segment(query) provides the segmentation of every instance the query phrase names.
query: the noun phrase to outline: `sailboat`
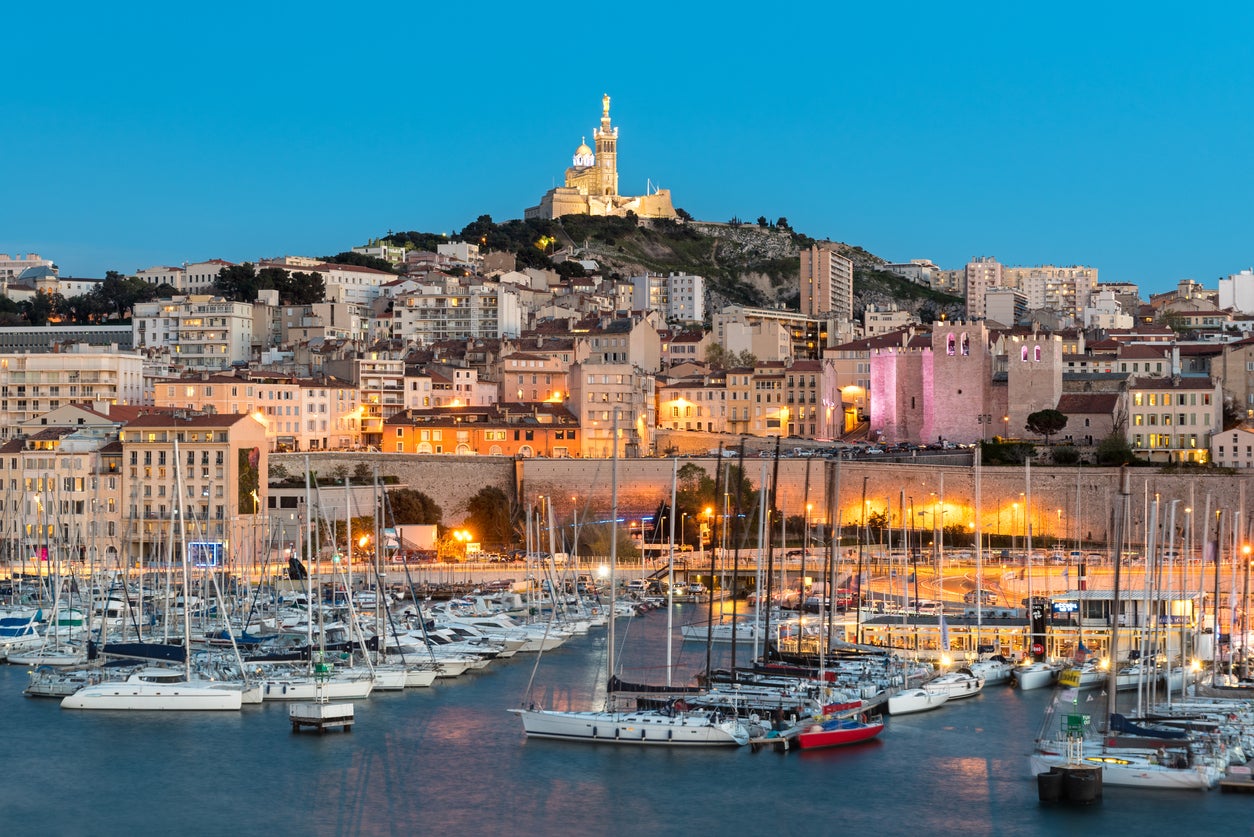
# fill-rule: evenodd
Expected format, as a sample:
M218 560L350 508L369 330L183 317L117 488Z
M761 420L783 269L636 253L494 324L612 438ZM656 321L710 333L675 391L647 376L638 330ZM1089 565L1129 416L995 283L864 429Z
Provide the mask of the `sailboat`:
M243 685L193 678L191 668L189 607L182 610L183 620L183 668L149 667L134 672L125 681L106 681L87 686L64 698L61 704L62 709L115 710L212 710L237 711L241 709L244 694ZM182 558L183 588L186 593L190 588L188 542L185 516L180 518L183 528L182 536L183 552ZM177 496L182 496L179 448L177 439L174 443L175 478Z
M521 717L526 736L575 741L678 746L745 746L749 740L748 728L737 718L714 711L693 711L683 700L676 700L659 709L616 710L611 707L598 711L564 711L539 708L534 705L508 710ZM612 428L611 493L611 527L617 528L618 510L617 466L618 462L618 414L615 410ZM610 539L609 585L611 600L609 613L614 613L616 587L617 532L612 532ZM614 618L609 623L607 676L614 676Z

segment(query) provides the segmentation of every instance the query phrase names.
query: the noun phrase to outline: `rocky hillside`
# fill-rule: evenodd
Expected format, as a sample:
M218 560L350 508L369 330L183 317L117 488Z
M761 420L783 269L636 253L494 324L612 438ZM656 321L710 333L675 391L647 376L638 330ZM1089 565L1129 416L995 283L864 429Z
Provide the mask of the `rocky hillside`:
M569 216L554 221L514 220L498 224L483 215L461 232L460 239L480 242L489 249L516 251L520 266L550 266L546 253L560 247L571 247L579 258L596 260L609 274L623 278L647 271L657 273L686 272L706 277L709 294L707 311L716 311L728 304L796 307L799 299L800 250L812 246L815 240L784 225ZM884 260L857 246L840 243L837 248L855 264L855 314L860 314L868 304L886 307L891 304L916 312L925 323L944 315L952 319L962 316L962 299L916 285L882 270ZM434 249L433 235L414 232L388 235L392 241ZM574 266L557 265L562 273Z

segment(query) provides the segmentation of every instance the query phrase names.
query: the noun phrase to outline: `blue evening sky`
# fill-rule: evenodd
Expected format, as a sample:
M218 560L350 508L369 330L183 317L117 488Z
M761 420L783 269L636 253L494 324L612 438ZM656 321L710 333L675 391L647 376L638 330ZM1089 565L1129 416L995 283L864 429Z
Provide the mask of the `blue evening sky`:
M38 252L77 277L213 258L241 261L289 254L322 255L348 249L389 230L456 231L480 214L516 219L560 178L582 136L590 138L606 91L620 132L620 192L639 195L650 178L698 219L785 217L801 232L860 245L887 259L930 258L943 267L959 267L974 255L992 255L1005 264L1084 264L1099 267L1104 281L1135 281L1151 292L1192 277L1214 288L1217 277L1254 265L1250 228L1254 81L1248 41L1254 10L1249 4L933 3L712 4L668 3L333 3L70 3L6 8L0 160L0 252Z

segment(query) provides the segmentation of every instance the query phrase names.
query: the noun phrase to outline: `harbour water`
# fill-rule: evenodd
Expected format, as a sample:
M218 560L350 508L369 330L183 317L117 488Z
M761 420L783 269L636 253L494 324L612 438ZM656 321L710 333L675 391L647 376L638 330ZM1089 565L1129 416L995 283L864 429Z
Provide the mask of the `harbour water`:
M693 751L524 739L519 719L505 710L531 700L562 708L591 708L595 683L604 681L606 631L596 629L552 652L498 661L482 672L404 693L379 693L357 704L353 733L292 734L283 704L252 705L237 713L171 713L77 712L61 710L57 701L23 698L24 668L0 665L0 700L7 781L0 782L1 828L8 835L261 834L355 835L480 834L581 835L813 834L945 835L1170 834L1254 835L1254 796L1106 789L1103 803L1088 809L1041 807L1026 758L1051 691L1019 692L1001 685L933 712L890 719L880 739L857 747L783 754L746 748ZM660 610L616 625L626 679L664 681L666 614ZM705 666L704 645L674 642L675 683ZM688 605L680 619L703 619L705 608ZM715 663L726 662L727 648L715 648Z

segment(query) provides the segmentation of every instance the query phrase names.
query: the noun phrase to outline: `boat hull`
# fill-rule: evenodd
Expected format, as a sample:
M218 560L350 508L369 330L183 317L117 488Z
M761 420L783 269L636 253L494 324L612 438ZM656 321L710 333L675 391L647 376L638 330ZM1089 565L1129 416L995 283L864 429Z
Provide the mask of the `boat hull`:
M891 715L900 715L911 714L936 709L945 704L949 698L948 693L941 691L934 691L920 688L907 690L888 698L888 710Z
M742 746L748 743L749 735L743 724L736 720L715 720L705 713L672 715L650 712L569 712L532 709L512 710L521 717L526 735L532 737L601 743L670 746Z
M884 729L883 721L873 723L848 720L843 722L829 722L825 724L817 724L797 736L798 746L803 749L815 749L842 746L860 743L877 737Z
M1104 760L1099 756L1084 759L1083 764L1090 766L1100 766L1102 770L1102 784L1111 786L1169 789L1208 790L1214 783L1205 770L1200 768L1174 769L1139 761L1122 764ZM1047 772L1052 768L1066 766L1066 757L1039 754L1030 756L1032 775Z
M65 709L103 710L174 711L225 711L240 710L242 703L242 695L239 689L223 689L185 684L162 684L119 682L109 682L85 687L63 699L61 705Z
M1014 669L1013 675L1016 685L1023 690L1029 690L1050 687L1056 682L1060 671L1054 667L1037 664Z

